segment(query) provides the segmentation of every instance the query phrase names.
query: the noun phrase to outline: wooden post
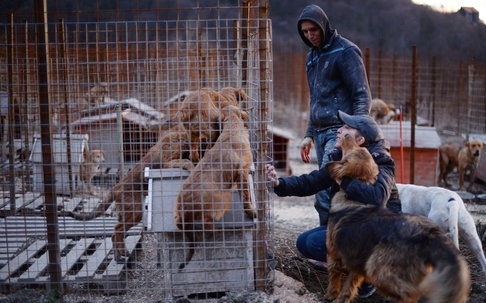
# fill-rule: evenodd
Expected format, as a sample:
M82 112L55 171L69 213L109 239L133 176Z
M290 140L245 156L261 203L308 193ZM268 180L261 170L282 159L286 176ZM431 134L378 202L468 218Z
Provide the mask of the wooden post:
M61 296L63 290L60 258L59 237L57 210L57 204L55 182L55 173L51 142L52 142L51 121L51 115L49 97L49 71L48 64L49 60L48 37L47 6L46 0L35 0L35 12L37 43L37 52L38 68L37 73L38 77L39 99L39 107L41 127L41 134L43 167L44 191L46 208L45 213L47 225L47 235L48 243L47 247L49 258L50 287Z

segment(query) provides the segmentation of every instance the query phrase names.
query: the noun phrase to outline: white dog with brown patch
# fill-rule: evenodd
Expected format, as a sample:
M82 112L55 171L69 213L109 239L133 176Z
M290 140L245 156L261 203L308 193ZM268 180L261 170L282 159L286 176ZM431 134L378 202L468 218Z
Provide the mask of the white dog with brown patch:
M486 260L481 241L476 229L473 217L467 210L463 201L459 195L455 192L441 187L428 187L409 184L397 184L403 212L408 213L426 216L435 222L445 231L449 233L449 236L455 245L459 248L459 235L481 264L483 273L486 279Z

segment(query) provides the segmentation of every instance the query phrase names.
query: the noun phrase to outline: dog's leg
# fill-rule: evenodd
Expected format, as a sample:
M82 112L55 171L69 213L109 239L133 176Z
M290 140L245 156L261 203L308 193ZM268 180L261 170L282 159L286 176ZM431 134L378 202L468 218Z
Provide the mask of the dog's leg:
M477 165L478 164L474 163L471 168L470 171L470 184L468 187L468 191L472 192L476 192L475 181L476 179Z
M462 192L463 191L465 190L464 183L465 168L461 166L458 167L459 179L459 188Z
M470 250L471 250L478 260L481 266L483 274L486 280L486 259L482 245L481 240L477 232L476 226L473 218L464 206L459 212L459 232L461 237Z
M348 274L348 275L345 279L344 284L343 282L343 287L339 295L334 302L339 303L347 303L351 302L356 295L358 291L358 287L361 286L362 282L364 281L364 277L356 272L352 272Z
M141 202L132 202L132 209L128 209L125 205L124 212L119 212L118 217L118 223L115 227L112 235L112 239L114 250L114 257L117 262L124 262L128 256L128 253L125 246L124 239L127 231L131 228L138 224L142 219L143 215L141 207L142 207Z
M341 289L341 283L343 275L343 270L340 262L335 262L328 254L327 263L328 267L327 268L328 272L329 280L327 291L325 295L324 294L324 299L329 300L333 300L339 296Z
M458 219L459 208L458 201L454 200L456 199L451 198L448 202L449 216L449 237L456 247L459 249L459 236L458 223L459 217Z
M246 215L250 218L255 218L257 215L256 211L253 207L251 199L250 184L252 181L248 173L242 173L244 174L240 177L243 179L241 183L242 185L242 193L241 195Z
M446 187L450 187L451 185L448 183L447 178L449 174L453 171L454 167L452 164L447 164L443 178L444 184Z

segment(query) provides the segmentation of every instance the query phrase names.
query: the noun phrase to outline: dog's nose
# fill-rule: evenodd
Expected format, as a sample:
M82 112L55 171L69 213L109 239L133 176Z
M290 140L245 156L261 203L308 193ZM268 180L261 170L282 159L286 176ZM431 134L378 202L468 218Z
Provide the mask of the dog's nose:
M473 155L476 157L478 157L480 154L478 150L476 150Z

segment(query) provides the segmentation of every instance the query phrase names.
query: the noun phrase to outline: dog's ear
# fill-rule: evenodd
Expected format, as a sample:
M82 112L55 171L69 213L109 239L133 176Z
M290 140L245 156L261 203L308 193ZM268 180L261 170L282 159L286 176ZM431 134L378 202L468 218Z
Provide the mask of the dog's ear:
M342 180L343 176L343 173L344 169L342 161L331 161L325 164L325 168L333 179L338 180Z
M243 121L248 122L249 122L250 118L249 120L249 115L247 111L241 110L241 117Z
M240 89L238 92L238 100L240 101L244 101L248 99L248 95L246 93L243 89Z

